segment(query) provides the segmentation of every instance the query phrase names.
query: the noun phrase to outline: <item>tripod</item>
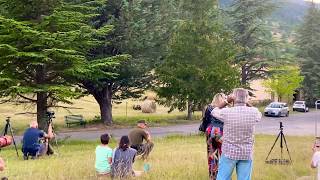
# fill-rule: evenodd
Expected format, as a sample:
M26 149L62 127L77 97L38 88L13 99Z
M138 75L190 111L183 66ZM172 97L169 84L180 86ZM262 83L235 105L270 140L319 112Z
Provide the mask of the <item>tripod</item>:
M287 144L285 136L283 132L283 126L281 121L280 123L280 131L274 143L269 152L267 157L266 158L265 162L268 164L282 164L280 165L291 164L292 162L292 161ZM274 159L268 160L269 157L271 153L274 148L275 145L279 138L280 136L280 144L281 152L280 159ZM285 143L286 149L288 153L289 157L289 161L288 159L283 159L283 142Z
M58 144L55 131L54 127L52 121L53 123L53 118L55 118L54 113L55 112L47 112L47 118L48 116L47 122L48 132L49 134L49 127L51 123L51 127L52 133L54 137L55 144L57 148L57 151L59 151L58 148ZM53 150L50 144L48 142L48 151L47 153L48 155L53 154Z
M4 128L3 132L3 136L5 136L9 133L7 132L10 131L10 133L12 137L12 138L15 148L17 156L19 157L19 156L15 140L12 128L10 121L10 117L7 117L6 122L5 128Z

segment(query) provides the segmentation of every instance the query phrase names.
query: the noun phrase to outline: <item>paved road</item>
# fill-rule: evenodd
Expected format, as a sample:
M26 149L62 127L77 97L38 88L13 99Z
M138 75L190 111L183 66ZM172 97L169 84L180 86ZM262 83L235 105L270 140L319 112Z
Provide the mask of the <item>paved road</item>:
M271 117L263 117L262 121L256 126L256 134L266 134L275 135L279 133L279 122L282 121L284 128L284 133L287 135L300 135L298 136L306 135L315 136L315 119L318 119L319 123L319 127L318 134L320 137L320 110L316 112L315 111L307 113L299 113L293 114L288 117L275 118ZM111 130L106 130L79 132L58 133L59 138L66 138L80 140L95 140L99 138L101 134L106 132L112 134L115 138L119 138L123 135L127 135L130 129L115 129ZM166 136L172 134L180 134L185 135L198 133L198 128L199 124L191 124L187 125L180 125L165 127L153 127L149 129L153 137L161 137ZM20 137L15 137L19 143L21 140L21 135Z

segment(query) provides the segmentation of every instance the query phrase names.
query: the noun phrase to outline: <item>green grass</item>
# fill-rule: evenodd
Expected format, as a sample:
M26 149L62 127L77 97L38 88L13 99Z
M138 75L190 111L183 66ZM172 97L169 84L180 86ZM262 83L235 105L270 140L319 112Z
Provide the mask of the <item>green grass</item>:
M3 149L0 154L4 159L7 165L6 170L0 174L0 176L7 176L11 179L18 180L40 179L44 180L49 179L55 180L84 179L97 179L94 168L94 152L97 142L75 141L62 143L59 148L59 155L36 160L23 161L21 157L17 158L12 147ZM151 166L150 172L136 179L158 180L166 179L183 180L188 179L192 180L197 179L207 179L207 172L206 149L203 136L172 136L160 139L155 139L155 147L150 156L149 162ZM290 180L305 176L315 177L315 170L310 168L310 160L312 155L311 148L313 141L313 137L287 137L288 144L294 164L289 166L272 165L268 165L264 163L265 158L275 139L275 136L268 136L258 135L256 139L253 176L253 180ZM135 164L135 170L143 170L143 161L138 159ZM279 144L275 148L275 152L271 154L271 158L276 158L279 153ZM112 148L116 146L114 139L110 145Z
M132 109L132 105L142 103L138 100L130 99L120 104L113 104L113 112L114 124L116 127L123 126L131 126L136 124L137 120L141 119L145 119L149 122L151 126L164 126L173 124L190 123L195 122L199 122L201 116L201 112L195 112L194 121L186 121L186 112L175 111L168 113L169 108L163 106L157 105L157 110L155 113L149 114L142 113L141 111L136 111ZM67 110L62 108L57 109L53 109L56 115L54 122L56 129L61 131L70 130L70 129L66 129L66 126L64 122L64 116L72 114L82 114L89 123L88 127L103 127L100 121L96 121L96 116L100 116L99 106L96 102L92 96L88 96L77 100L74 100L74 104L70 106L72 109ZM28 125L31 120L36 119L36 114L25 114L25 112L36 112L35 107L27 107L22 105L4 104L0 104L0 128L4 126L6 117L10 116L12 120L12 125L16 133L17 134L21 134ZM74 126L71 129L82 129L82 126Z

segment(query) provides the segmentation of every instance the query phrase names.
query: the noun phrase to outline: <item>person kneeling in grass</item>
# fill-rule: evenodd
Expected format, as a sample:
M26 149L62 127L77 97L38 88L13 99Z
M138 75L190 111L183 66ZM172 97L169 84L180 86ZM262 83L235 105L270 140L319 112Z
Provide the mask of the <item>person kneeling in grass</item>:
M146 130L147 126L147 124L145 120L141 120L137 122L137 127L132 130L129 132L129 136L131 147L132 148L136 150L137 150L137 155L141 155L143 160L146 160L148 157L154 146L153 142L151 142L151 137L150 132L149 132ZM145 140L145 143L142 142Z
M48 146L49 148L48 140L53 138L54 136L52 132L52 125L50 122L48 129L48 134L47 134L41 130L38 129L38 124L35 120L30 123L30 128L27 129L24 133L22 141L23 145L22 146L22 151L24 155L23 158L27 161L30 155L32 159L35 159L46 154L51 154L53 153L48 153ZM42 143L38 142L42 139L44 139L45 143Z
M113 157L112 170L112 176L118 178L124 178L132 176L139 176L143 173L140 171L134 171L133 168L133 163L134 163L137 152L134 148L130 148L130 142L128 136L122 136L119 143L119 147L115 149Z
M100 138L101 144L96 147L95 154L96 154L95 167L98 175L106 175L106 176L110 175L111 171L112 157L112 149L108 146L110 138L108 134L102 134Z

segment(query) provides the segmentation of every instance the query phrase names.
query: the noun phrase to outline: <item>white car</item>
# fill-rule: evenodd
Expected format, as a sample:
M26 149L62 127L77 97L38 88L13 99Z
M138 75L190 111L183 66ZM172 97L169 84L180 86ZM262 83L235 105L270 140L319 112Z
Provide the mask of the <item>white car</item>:
M320 100L317 100L315 103L316 108L319 110L320 108Z
M277 102L273 102L271 103L265 108L264 113L265 116L275 116L279 117L284 116L288 117L289 115L289 109L286 103Z
M293 107L293 111L296 111L309 112L309 108L307 106L305 101L296 101L295 103L294 101Z

